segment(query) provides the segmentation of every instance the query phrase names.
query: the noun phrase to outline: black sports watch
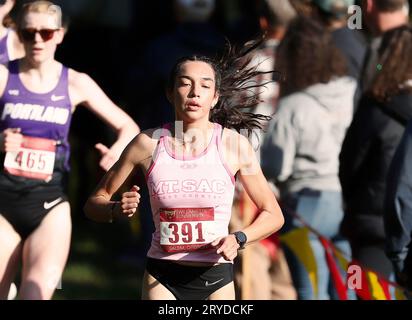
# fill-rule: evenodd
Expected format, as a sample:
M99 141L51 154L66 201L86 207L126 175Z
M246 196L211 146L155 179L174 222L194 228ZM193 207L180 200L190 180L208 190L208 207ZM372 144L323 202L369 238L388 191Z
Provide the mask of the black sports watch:
M239 246L239 250L244 249L244 247L247 241L247 237L245 233L241 231L238 231L233 233L234 237L235 235L236 240L240 247Z

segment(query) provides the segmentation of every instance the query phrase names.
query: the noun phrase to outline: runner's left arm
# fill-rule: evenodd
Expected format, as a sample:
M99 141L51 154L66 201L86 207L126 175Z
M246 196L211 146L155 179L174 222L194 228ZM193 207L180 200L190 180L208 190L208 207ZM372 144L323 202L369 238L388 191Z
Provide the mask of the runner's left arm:
M259 213L253 223L241 230L246 235L247 239L246 245L256 242L269 236L280 229L284 223L284 218L279 205L262 171L255 153L254 149L246 138L239 135L239 145L240 155L238 176L245 190L258 209ZM221 254L226 260L232 261L237 255L237 250L239 246L234 235L231 234L223 238L217 239L211 244L217 249L217 253Z

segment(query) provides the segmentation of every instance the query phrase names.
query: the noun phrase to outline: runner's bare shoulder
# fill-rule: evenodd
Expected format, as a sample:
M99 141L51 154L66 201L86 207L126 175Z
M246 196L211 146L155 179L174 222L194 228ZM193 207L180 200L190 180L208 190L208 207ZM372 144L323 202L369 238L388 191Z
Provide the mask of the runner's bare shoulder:
M160 132L159 128L151 128L153 129L148 129L141 132L132 140L127 148L126 154L132 158L134 163L137 164L141 163L146 160L151 159L152 156L160 138L159 132Z

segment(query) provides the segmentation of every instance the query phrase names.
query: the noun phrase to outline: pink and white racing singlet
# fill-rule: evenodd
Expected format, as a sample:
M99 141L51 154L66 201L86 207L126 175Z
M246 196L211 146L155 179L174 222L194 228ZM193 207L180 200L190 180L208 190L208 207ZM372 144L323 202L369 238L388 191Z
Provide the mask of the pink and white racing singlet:
M159 141L152 165L148 172L146 177L150 198L155 230L147 257L161 259L218 263L228 263L222 256L216 253L216 249L209 246L216 238L228 235L228 225L230 220L234 193L234 177L225 164L221 152L221 143L222 127L218 124L214 124L214 132L207 148L198 156L190 158L180 156L172 152L170 145L170 133L165 129Z

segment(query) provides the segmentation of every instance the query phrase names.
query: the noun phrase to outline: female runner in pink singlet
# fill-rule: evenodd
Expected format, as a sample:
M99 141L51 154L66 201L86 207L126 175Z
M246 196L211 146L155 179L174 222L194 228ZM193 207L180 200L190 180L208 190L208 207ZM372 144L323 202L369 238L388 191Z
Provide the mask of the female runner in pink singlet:
M135 213L140 200L139 187L134 186L130 192L123 193L120 201L111 201L112 197L136 167L142 169L146 176L155 228L147 258L146 269L143 280L142 299L234 299L233 266L238 250L251 243L261 240L280 229L284 221L280 208L261 170L254 151L247 138L237 132L245 129L250 134L266 117L240 111L258 103L257 97L246 94L246 90L255 85L250 81L260 72L247 67L250 60L243 58L257 46L252 42L240 51L231 50L219 61L197 56L187 57L178 61L172 71L167 92L168 99L175 109L176 122L142 132L129 144L116 164L109 170L85 205L85 211L88 217L98 222L108 222L120 216L130 216ZM253 201L260 210L260 214L252 224L229 235L228 226L231 215L235 179L239 179Z

